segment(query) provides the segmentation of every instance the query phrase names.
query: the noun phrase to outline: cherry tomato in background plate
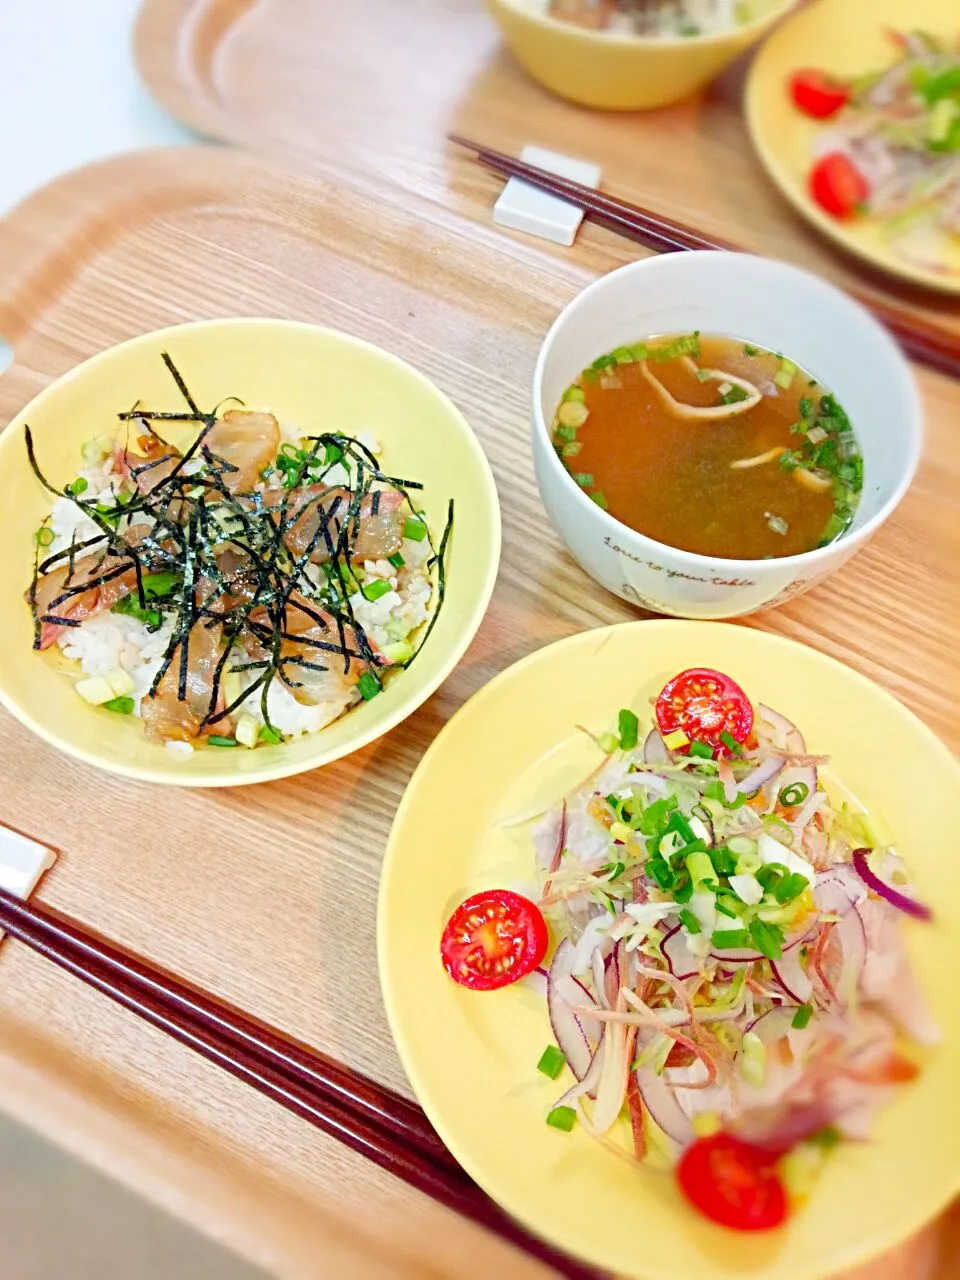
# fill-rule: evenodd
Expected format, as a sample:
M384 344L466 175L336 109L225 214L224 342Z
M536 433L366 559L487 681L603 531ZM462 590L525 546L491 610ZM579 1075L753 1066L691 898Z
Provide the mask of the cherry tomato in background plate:
M811 171L809 180L810 192L813 198L825 211L840 219L848 218L866 203L869 195L869 186L864 176L846 154L839 152L832 152L820 159Z
M663 687L656 702L655 715L661 734L666 735L681 729L688 738L710 745L716 754L731 755L729 744L724 742L722 735L728 735L741 744L747 741L753 726L754 716L752 705L744 692L737 683L723 673L707 668L692 668L679 673Z
M822 71L814 69L803 69L794 73L790 81L791 96L795 104L804 114L817 119L826 119L836 114L849 100L851 96L850 86Z
M548 943L547 927L540 911L533 902L509 890L495 889L479 893L465 900L452 915L443 932L440 949L443 965L450 977L460 984L473 990L494 990L511 984L535 969L544 957Z
M711 1137L698 1139L683 1154L677 1167L677 1176L682 1191L695 1208L714 1222L735 1230L752 1231L769 1230L782 1224L787 1215L787 1198L772 1155L720 1131Z

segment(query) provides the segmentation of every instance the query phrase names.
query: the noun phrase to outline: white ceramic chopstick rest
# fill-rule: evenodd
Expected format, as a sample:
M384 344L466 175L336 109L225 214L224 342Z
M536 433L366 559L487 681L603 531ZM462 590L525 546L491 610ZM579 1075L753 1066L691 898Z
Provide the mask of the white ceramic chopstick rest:
M510 178L494 207L493 215L495 223L566 246L572 245L584 215L580 209L551 194L539 190L517 178ZM557 175L593 188L599 188L601 177L600 167L541 148L527 145L520 154L520 159Z
M43 874L54 865L57 855L53 850L10 829L0 826L0 888L23 899L29 898ZM0 929L0 941L5 936Z

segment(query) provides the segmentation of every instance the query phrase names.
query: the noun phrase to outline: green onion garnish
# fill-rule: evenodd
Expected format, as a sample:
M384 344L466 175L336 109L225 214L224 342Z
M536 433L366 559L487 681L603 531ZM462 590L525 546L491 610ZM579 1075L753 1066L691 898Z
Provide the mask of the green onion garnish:
M537 1064L537 1070L552 1079L556 1079L566 1063L566 1058L560 1049L555 1045L549 1044L544 1050Z
M712 937L712 945L719 950L745 948L748 944L749 936L745 928L733 930L714 930Z
M400 552L398 552L388 557L388 563L396 569L404 568L405 562L404 558Z
M576 427L559 424L555 429L555 433L556 438L566 443L571 443L576 441L577 431Z
M571 473L572 477L577 485L583 488L592 488L595 482L594 477L591 473Z
M676 809L670 816L668 823L668 829L677 832L682 838L686 844L692 845L696 838L689 822L683 813Z
M693 892L693 884L691 879L685 868L680 871L671 888L671 892L675 901L681 904L687 903L691 900Z
M638 742L638 717L632 710L625 708L620 710L618 718L619 740L621 750L630 750L636 747Z
M769 959L776 961L782 958L782 951L783 933L778 926L766 923L758 919L753 919L748 926L751 939L758 950Z
M713 865L702 844L700 848L689 854L685 859L685 864L689 872L694 885L704 885L713 882L715 873Z
M264 725L260 730L259 740L271 745L276 745L281 743L283 739L282 734L275 728Z
M723 803L725 800L725 790L723 784L719 780L715 780L708 783L704 789L704 797Z
M376 579L364 584L361 589L362 593L367 600L374 601L389 593L392 589L389 583L382 579Z
M603 510L608 510L608 505L607 500L602 492L597 489L589 494L590 499L599 507Z
M427 534L427 527L424 521L416 516L406 517L403 530L403 537L408 538L414 541L423 541Z
M685 908L679 912L679 919L684 928L692 935L698 935L701 931L701 926L697 917L689 909Z
M716 909L721 913L734 919L738 918L742 910L743 906L739 901L729 896L718 896L716 900Z
M583 450L583 444L579 441L574 441L563 445L561 449L561 456L566 459L575 457Z
M83 477L78 477L67 486L67 492L76 497L87 490L89 486L87 479Z
M654 879L660 889L666 892L673 888L675 878L665 859L658 855L649 859L646 864L647 874Z
M381 688L375 676L370 672L366 670L360 677L357 683L357 690L365 701L371 700L381 692Z
M755 357L758 353L758 348L749 344L745 344L743 348L743 353L749 357Z
M693 739L689 745L689 750L688 754L692 757L704 759L713 759L713 749L709 744Z
M809 1140L824 1149L829 1150L836 1146L842 1139L842 1135L837 1127L829 1125L824 1128L812 1136Z
M227 748L234 748L238 746L236 738L217 735L212 735L207 738L208 745L216 747Z
M796 1029L803 1029L809 1024L813 1011L811 1004L804 1004L797 1009L791 1021L791 1026Z
M809 795L809 787L804 782L797 782L788 785L781 789L778 798L781 805L785 807L793 807L803 803Z
M809 886L809 882L805 876L799 873L793 873L788 875L772 888L773 895L777 901L783 905L787 905L803 894Z
M133 714L134 706L134 700L127 696L120 696L112 699L102 704L104 709L120 714L127 715Z
M728 730L722 730L719 736L722 743L732 755L742 755L742 749L741 745Z
M576 1120L576 1109L569 1107L563 1106L553 1108L546 1117L546 1123L550 1126L564 1132L570 1132Z
M717 874L729 876L736 872L737 857L727 848L720 846L710 850L710 856Z

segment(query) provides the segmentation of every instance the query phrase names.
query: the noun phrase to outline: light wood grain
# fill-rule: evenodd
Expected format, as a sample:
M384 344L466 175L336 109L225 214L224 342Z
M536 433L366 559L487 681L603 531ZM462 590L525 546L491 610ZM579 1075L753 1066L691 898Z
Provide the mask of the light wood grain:
M703 94L674 106L649 113L604 114L573 106L550 95L527 76L506 50L481 0L289 0L143 0L135 39L139 70L157 99L188 125L304 170L340 175L393 203L422 198L487 227L499 184L445 144L451 130L512 154L528 142L548 146L602 165L606 190L697 226L707 234L809 266L836 282L910 304L960 332L958 301L907 288L848 257L809 227L776 191L753 153L739 103L748 56ZM608 231L582 232L573 256L598 271L637 257L637 250Z
M42 895L120 941L397 1088L406 1089L378 996L374 941L376 885L387 829L406 781L429 740L462 701L508 663L555 637L635 615L588 580L550 535L535 490L527 443L529 390L536 351L550 319L591 275L583 261L509 240L436 204L404 209L357 190L304 179L238 153L196 150L123 157L62 179L0 222L0 329L14 346L14 365L0 380L0 421L6 422L30 395L83 357L135 333L188 319L236 314L289 316L339 327L390 348L434 378L465 412L491 457L504 509L504 566L488 617L460 668L432 700L387 739L315 775L239 791L177 794L128 783L63 760L4 715L0 819L66 851ZM0 954L0 1103L283 1276L457 1276L488 1273L531 1278L543 1270L355 1158L9 943ZM892 689L956 744L956 691L951 687L957 599L957 546L947 542L959 452L952 431L960 387L926 374L921 381L930 419L930 446L916 488L888 528L826 587L754 622L838 655ZM929 1280L942 1234L932 1228L896 1270L859 1272L856 1280Z

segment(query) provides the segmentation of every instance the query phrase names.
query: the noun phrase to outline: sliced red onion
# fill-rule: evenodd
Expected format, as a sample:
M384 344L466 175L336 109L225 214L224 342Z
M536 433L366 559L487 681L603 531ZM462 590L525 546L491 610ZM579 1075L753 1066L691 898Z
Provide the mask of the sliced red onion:
M739 967L744 964L759 961L766 958L760 951L747 948L717 951L711 951L710 955L726 966L734 965ZM784 954L798 946L816 932L815 928L805 926L784 941L782 950Z
M574 1085L555 1103L553 1107L570 1106L580 1097L587 1093L591 1097L596 1097L596 1092L603 1072L605 1037L605 1028L596 1049L593 1053L587 1070L582 1079Z
M786 765L783 757L776 755L771 755L736 784L735 791L746 795L750 795L769 783L781 773Z
M643 758L645 763L650 766L667 765L672 764L672 757L658 729L653 729L648 733L643 746Z
M846 914L836 926L835 935L842 945L843 953L843 970L836 986L839 991L855 991L859 985L866 964L867 954L867 941L864 923L855 905L853 910Z
M548 978L548 971L541 967L537 967L520 980L521 985L525 985L536 991L541 997L545 998L547 994Z
M639 1093L652 1121L671 1139L682 1147L687 1146L694 1138L692 1123L681 1107L674 1091L650 1066L636 1069L635 1074Z
M771 968L777 981L787 995L799 1005L809 1002L813 989L812 984L800 963L799 950L795 948L784 953L779 961L771 961Z
M806 750L806 745L802 734L796 726L780 713L763 704L758 704L756 709L757 713L757 719L764 721L774 729L776 735L790 753L795 755L804 754Z
M606 968L603 953L600 947L594 949L592 960L592 973L594 989L598 1003L604 1008L608 1010L612 1008L607 992L605 979L606 975Z
M576 1078L582 1081L589 1069L593 1052L582 1022L572 1009L574 1005L595 1003L588 991L572 977L570 967L573 961L574 948L569 939L564 939L558 946L548 978L547 997L548 1014L555 1038Z
M749 1110L733 1123L732 1130L737 1136L753 1145L778 1154L785 1153L804 1140L823 1130L837 1119L837 1111L831 1099L820 1097L813 1101L797 1104L788 1102L784 1105Z
M813 890L814 901L819 913L843 917L851 910L859 898L863 895L863 891L849 867L843 864L839 864L816 874Z
M886 884L871 870L868 860L869 850L861 848L853 852L853 865L858 875L868 889L874 892L895 908L917 919L928 921L932 919L932 913L929 908Z
M625 944L622 939L616 943L613 953L606 960L603 978L603 987L608 1007L612 1009L616 1004L624 975Z
M681 981L701 974L696 958L690 950L682 927L678 924L662 938L661 949L671 974Z
M753 1032L765 1045L769 1045L786 1036L791 1029L792 1021L796 1011L794 1007L786 1005L779 1005L762 1014L746 1027L745 1032Z

